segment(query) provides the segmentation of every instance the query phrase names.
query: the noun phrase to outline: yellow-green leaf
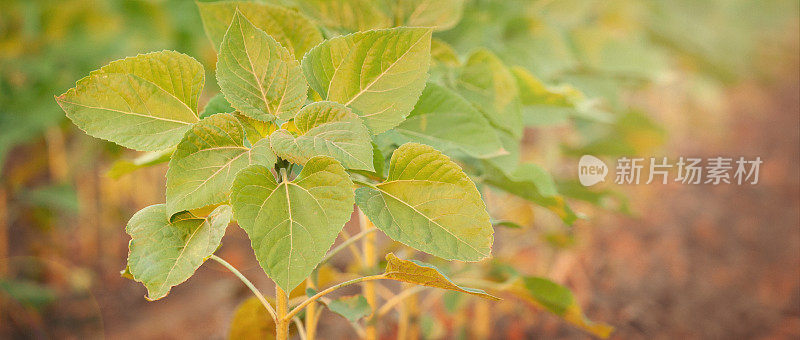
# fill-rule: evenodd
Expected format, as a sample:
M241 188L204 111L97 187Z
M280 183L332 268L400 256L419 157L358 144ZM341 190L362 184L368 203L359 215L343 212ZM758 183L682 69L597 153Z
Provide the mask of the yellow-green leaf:
M297 164L304 164L312 157L321 155L330 156L342 163L345 168L350 169L374 171L372 146L369 133L360 118L343 105L333 102L324 101L310 104L301 109L295 117L293 123L299 136L294 137L291 132L285 129L278 130L270 136L270 142L273 149L279 157Z
M391 19L379 7L376 1L372 0L304 0L298 2L298 6L306 13L313 18L320 24L336 32L344 32L346 33L391 27Z
M143 283L148 291L147 300L157 300L167 295L172 287L186 281L196 270L219 246L232 215L230 206L224 205L217 208L206 217L197 217L187 212L177 215L170 221L164 203L144 208L135 214L128 223L125 231L132 237L129 245L128 262L129 272L135 281Z
M277 117L283 120L291 118L304 104L307 96L307 86L298 62L287 49L266 33L256 27L237 10L221 44L217 65L217 78L222 92L229 103L243 114L252 118L264 121L272 121Z
M166 149L178 143L185 132L198 120L197 114L178 98L155 84L133 74L111 73L96 73L80 80L75 87L55 99L71 121L89 135L114 142L122 146L141 151L156 151Z
M364 119L365 123L373 134L378 134L397 126L410 112L420 95L427 79L430 60L431 29L422 28L394 28L356 33L327 40L309 51L303 59L302 67L311 87L324 99L344 104Z
M465 293L493 300L499 300L501 299L489 294L482 290L478 289L461 287L452 282L448 277L443 274L434 266L417 261L400 259L390 252L386 257L387 264L384 275L388 279L411 283L419 285L444 289Z
M188 131L171 157L167 174L166 201L167 210L169 214L227 201L235 175L242 169L252 164L271 166L275 163L276 157L270 148L268 139L263 139L251 147L245 144L246 135L241 123L234 114L220 113L202 120Z
M245 340L266 340L275 339L275 324L267 310L256 297L250 297L238 306L233 316L228 334L228 339Z
M463 67L457 81L457 87L464 97L476 105L493 125L510 133L517 138L521 136L523 127L519 98L519 93L515 79L510 71L496 55L485 49L479 49L471 55Z
M581 308L576 302L572 293L569 289L563 286L544 278L538 277L524 277L516 287L512 287L511 291L521 296L531 302L560 317L566 321L596 336L603 338L609 337L614 328L608 324L592 322L584 315Z
M397 19L403 26L424 27L433 27L438 31L453 28L460 20L463 13L464 0L398 0L396 3L394 13Z
M331 246L344 225L349 220L353 207L352 182L342 166L332 158L318 155L308 161L296 179L290 181L284 171L281 182L277 182L270 168L259 165L250 166L239 173L234 182L231 200L238 223L248 234L257 259L269 277L285 291L290 291L305 279L319 263Z
M222 1L220 2L199 2L198 5L205 30L215 49L218 49L237 9L256 27L265 32L276 40L299 60L305 53L323 40L320 32L308 18L296 11L287 8L252 2Z
M493 239L493 229L484 203L474 184L456 163L430 146L414 143L406 143L397 149L392 156L386 181L371 187L363 187L356 190L356 202L373 223L390 237L411 247L448 260L477 261L490 256Z

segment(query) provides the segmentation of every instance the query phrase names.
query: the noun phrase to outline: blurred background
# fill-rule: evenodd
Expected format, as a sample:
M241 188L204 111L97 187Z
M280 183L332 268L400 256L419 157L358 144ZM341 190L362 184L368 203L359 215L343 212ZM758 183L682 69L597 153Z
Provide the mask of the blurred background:
M507 64L523 66L546 83L578 90L604 120L581 120L554 109L527 113L522 158L550 170L575 210L586 217L569 228L543 209L499 193L483 192L493 214L515 222L520 228L497 228L494 256L530 274L542 275L571 288L589 318L615 326L614 338L800 338L800 13L798 1L698 0L622 0L500 1L474 0L466 2L461 22L451 30L435 33L437 38L450 44L461 58L478 47L489 48ZM236 307L249 296L244 286L215 262L204 264L195 276L158 302L146 302L142 285L119 276L127 256L126 222L136 210L164 201L166 166L113 144L87 136L69 122L52 97L68 90L77 80L112 60L167 48L196 57L208 70L202 104L218 91L214 77L215 53L206 36L194 1L146 0L98 1L94 0L32 1L0 0L0 338L225 338ZM758 185L615 185L610 181L588 191L577 186L577 159L583 154L597 155L612 165L618 156L665 157L760 157L763 161ZM590 336L553 316L511 299L493 305L448 296L433 302L419 318L425 338L582 338ZM244 231L234 225L228 229L220 254L267 291L271 286L256 263ZM354 336L334 315L324 314L320 333L330 337ZM391 339L394 327L390 318L380 331ZM492 308L488 324L472 322L487 311ZM346 261L333 263L333 270L346 270ZM398 247L383 239L385 248Z

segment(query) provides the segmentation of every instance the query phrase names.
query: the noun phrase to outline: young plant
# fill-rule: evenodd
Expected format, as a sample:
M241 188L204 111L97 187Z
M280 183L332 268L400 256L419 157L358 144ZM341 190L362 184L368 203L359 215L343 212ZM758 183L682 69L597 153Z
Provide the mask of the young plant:
M557 97L522 69L510 69L489 50L476 50L463 65L446 43L431 38L434 31L452 27L459 20L462 2L455 0L428 7L425 1L400 1L388 10L360 0L359 8L318 1L301 2L298 9L243 2L199 3L207 34L217 50L216 79L221 91L199 112L198 101L205 82L203 66L190 56L171 51L153 52L115 61L89 74L56 100L72 122L88 134L135 150L152 152L134 168L169 160L165 203L143 208L132 217L125 230L131 237L126 275L147 287L149 301L165 297L172 287L186 281L208 258L223 264L247 285L274 322L277 339L287 339L291 322L296 324L301 337L314 338L320 302L352 321L373 315L359 333L367 338L378 338L374 320L383 313L377 306L375 280L392 280L456 291L494 300L498 298L482 290L462 287L430 265L387 254L384 273L359 277L318 290L315 269L338 252L362 240L362 268L373 269L379 261L373 234L376 230L409 247L449 261L476 262L491 257L494 229L483 199L471 177L549 208L568 224L576 219L546 172L533 164L518 164L522 133L521 105L535 95ZM582 327L606 336L611 328L586 321L566 289L542 278L515 276L503 282L479 281L486 288L516 293ZM260 266L276 285L273 305L236 268L214 254L232 220L246 231ZM324 296L340 288L361 282L364 296L331 300ZM350 219L354 204L358 207L362 231L351 237L341 231ZM290 301L289 293L306 281L308 297ZM391 308L405 297L401 294L384 305ZM343 243L330 249L340 234Z

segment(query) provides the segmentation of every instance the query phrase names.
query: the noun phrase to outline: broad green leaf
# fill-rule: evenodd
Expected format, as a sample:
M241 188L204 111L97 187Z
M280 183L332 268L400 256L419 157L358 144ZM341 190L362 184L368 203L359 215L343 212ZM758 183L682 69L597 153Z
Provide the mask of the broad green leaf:
M98 70L91 72L90 75L101 74L132 74L152 83L164 90L188 106L195 114L198 109L198 99L204 85L205 73L203 66L195 59L187 55L173 51L165 50L166 51L154 52L130 57L112 62Z
M296 179L288 181L284 172L279 184L268 167L257 165L251 166L241 171L234 180L232 201L237 221L249 236L258 261L270 278L285 291L290 291L309 276L322 259L351 215L353 202L352 182L342 166L331 157L317 156L308 161Z
M205 30L215 49L218 49L234 16L237 9L256 27L271 36L289 51L296 59L300 59L308 50L322 41L322 35L312 22L302 14L287 8L265 4L250 2L221 1L209 3L199 2L198 5Z
M466 100L453 91L433 83L428 83L410 115L395 130L408 137L413 141L428 144L442 151L458 149L473 157L480 158L492 157L506 153L497 136L487 120Z
M135 214L128 223L125 231L132 237L129 245L128 266L135 281L143 283L148 291L147 300L155 300L165 297L171 288L187 280L196 270L219 246L226 228L232 217L231 207L226 205L218 207L207 217L196 217L187 212L177 215L170 221L164 203L144 208Z
M298 62L294 58L291 53L273 38L255 26L237 10L221 44L217 65L217 78L222 92L231 105L245 115L258 120L271 121L277 117L283 120L291 118L304 104L307 94L307 86Z
M203 119L217 113L231 113L236 111L225 98L221 92L212 97L206 105L203 110L200 114L200 118Z
M397 126L410 112L420 95L427 81L430 58L431 29L422 28L396 28L356 33L328 40L310 50L303 59L302 67L311 87L325 99L345 104L365 120L367 126L373 134L378 134Z
M448 260L477 261L490 256L493 239L493 229L483 201L474 184L456 163L432 147L414 143L407 143L398 148L391 157L387 180L373 187L364 187L356 190L356 202L373 223L390 237L411 247Z
M519 284L510 290L516 293L537 305L562 318L566 321L601 338L608 338L614 329L612 326L602 323L595 323L586 318L570 290L563 286L544 278L536 277L524 277Z
M346 33L391 27L392 23L390 18L380 8L376 1L372 0L304 0L297 3L302 11L312 17L320 24L336 32L342 32Z
M131 160L129 159L123 159L115 161L107 172L106 174L113 179L118 179L139 169L156 165L168 162L175 149L173 148L158 151L148 152Z
M297 164L304 164L312 157L321 155L330 156L342 163L345 168L350 169L373 171L373 155L370 134L360 118L343 105L335 102L316 102L306 106L299 111L293 121L299 135L295 137L291 132L285 129L278 130L270 136L270 142L273 149L279 157Z
M435 267L431 265L417 261L400 259L390 252L386 257L387 263L384 276L389 279L431 287L445 289L469 294L493 300L500 300L500 299L479 289L461 287L452 282L448 277L443 274Z
M559 195L554 182L550 174L540 167L534 164L525 163L520 165L513 171L507 173L498 168L486 163L484 178L485 183L502 190L530 201L544 207L558 215L565 223L571 225L578 218L566 203L563 197Z
M134 74L106 73L98 73L82 79L71 89L55 99L74 124L91 136L111 141L128 148L143 151L156 151L166 149L178 143L183 135L198 119L196 113L183 102L162 88Z
M403 26L422 27L434 27L437 31L450 29L459 22L463 13L464 0L398 0L395 6L394 12L398 20Z
M275 339L275 324L267 310L256 297L250 297L238 306L232 318L228 335L228 339L247 340L266 340Z
M523 127L520 109L519 94L516 82L512 74L499 58L486 49L480 49L471 55L463 67L457 81L457 87L461 94L479 108L489 121L497 128L505 130L517 138L521 136Z
M166 202L167 211L170 215L183 210L188 210L226 201L236 174L242 169L252 164L270 166L275 163L276 157L270 148L268 139L263 139L251 147L245 146L245 132L239 120L233 114L221 113L205 119L198 123L188 131L172 156L167 173Z
M366 299L363 295L341 297L327 303L327 307L333 312L345 317L349 322L356 322L360 319L372 313L371 307Z

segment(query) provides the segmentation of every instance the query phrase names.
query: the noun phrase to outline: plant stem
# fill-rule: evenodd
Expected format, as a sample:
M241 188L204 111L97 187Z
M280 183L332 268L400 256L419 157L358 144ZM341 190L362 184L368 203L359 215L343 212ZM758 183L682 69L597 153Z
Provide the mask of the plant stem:
M288 332L289 324L294 316L295 315L287 315L288 305L288 297L287 293L282 290L277 284L276 287L276 303L277 311L276 334L276 340L288 340Z
M272 306L266 300L260 291L240 272L233 266L231 264L215 255L212 254L210 259L217 261L225 267L241 280L253 293L258 299L268 312L273 321L277 323L277 318L276 313Z
M364 238L362 243L364 267L368 270L373 270L376 265L375 248L375 234L368 233ZM370 307L371 311L370 315L374 316L376 309L376 295L374 282L365 282L362 286L362 291ZM366 324L365 333L366 340L373 340L377 339L377 332L374 318L370 318ZM362 229L362 233L366 233L369 229L375 229L374 225L368 219L364 213L359 208L359 223Z
M395 306L400 303L407 298L422 291L428 287L424 286L412 286L414 287L407 288L392 298L388 300L378 309L373 318L377 318L382 316L389 312Z
M370 228L362 231L357 234L350 237L335 248L329 252L325 256L320 263L324 263L337 253L347 247L369 234L377 230L376 228Z
M317 315L317 303L314 302L309 304L307 308L305 321L306 331L306 340L314 340L316 335ZM316 287L313 278L309 277L306 281L307 281L307 287L316 291Z
M301 321L298 317L293 317L292 320L295 324L296 328L298 329L298 333L300 336L301 340L307 340L309 339Z
M384 273L379 275L367 276L354 279L337 284L319 292L313 296L309 298L296 307L283 318L289 318L289 319L295 316L307 306L312 303L331 292L348 285L376 280L385 279Z

